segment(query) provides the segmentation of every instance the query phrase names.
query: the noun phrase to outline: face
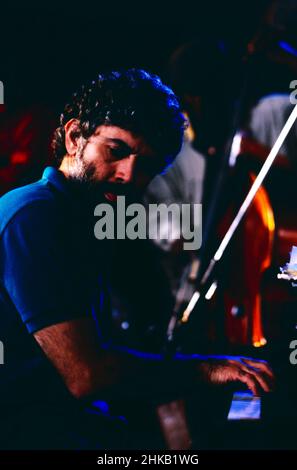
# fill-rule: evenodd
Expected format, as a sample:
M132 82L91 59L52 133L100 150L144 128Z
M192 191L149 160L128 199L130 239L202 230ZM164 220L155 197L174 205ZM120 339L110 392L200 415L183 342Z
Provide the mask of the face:
M105 197L109 200L115 201L117 194L125 194L128 192L137 193L142 191L153 177L162 169L162 160L145 141L142 137L116 126L109 126L103 125L98 127L93 135L86 141L81 138L73 138L75 132L71 134L71 126L67 129L65 126L65 142L68 154L72 160L72 168L69 176L92 185L100 185L101 189L103 188Z

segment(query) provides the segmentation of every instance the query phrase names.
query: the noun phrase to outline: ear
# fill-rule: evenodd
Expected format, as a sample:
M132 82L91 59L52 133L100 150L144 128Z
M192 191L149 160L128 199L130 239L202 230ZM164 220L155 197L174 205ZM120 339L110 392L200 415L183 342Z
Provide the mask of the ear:
M79 147L79 139L81 135L81 133L78 120L74 118L73 118L67 122L64 127L65 133L65 145L67 152L68 156L75 156Z

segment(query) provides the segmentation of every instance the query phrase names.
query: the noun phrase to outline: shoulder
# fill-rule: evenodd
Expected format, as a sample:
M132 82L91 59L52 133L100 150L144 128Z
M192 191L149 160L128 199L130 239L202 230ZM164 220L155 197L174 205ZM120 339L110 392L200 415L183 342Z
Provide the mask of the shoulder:
M44 180L39 181L20 188L15 189L9 192L0 198L0 235L4 231L7 226L12 220L21 219L27 216L38 216L45 212L50 213L56 213L59 205L56 196Z

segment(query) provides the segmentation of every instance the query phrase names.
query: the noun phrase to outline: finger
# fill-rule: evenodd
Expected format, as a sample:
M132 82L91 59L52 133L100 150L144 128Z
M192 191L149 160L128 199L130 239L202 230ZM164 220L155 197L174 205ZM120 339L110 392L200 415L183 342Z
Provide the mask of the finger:
M245 363L248 367L248 369L243 369L247 372L251 369L256 373L260 371L262 372L262 377L264 373L264 376L265 380L269 386L269 391L272 387L273 389L275 379L274 375L271 369L267 363L266 361L251 359L253 358L240 357L240 358L236 360L231 360L227 362L232 363L233 363L240 367L243 367Z
M247 372L249 372L253 374L256 378L259 377L263 380L264 380L270 391L274 386L274 377L270 376L272 375L265 372L267 371L262 368L255 367L255 361L254 363L241 362L241 367ZM244 364L246 363L246 367Z
M248 368L244 366L242 366L244 371L248 374L251 374L257 381L262 389L266 392L270 392L272 389L271 379L268 377L267 376L265 377L264 373L261 372L256 370L253 368Z
M259 396L261 395L259 387L258 382L252 375L242 370L239 370L237 379L241 382L244 383L253 394L255 396Z
M243 356L242 361L249 365L251 365L259 369L264 372L274 381L275 377L273 372L271 368L266 361L263 361L245 358Z
M254 365L255 366L265 372L273 378L274 376L273 370L271 368L267 362L263 360L247 358L246 357L242 357L242 361L248 364Z

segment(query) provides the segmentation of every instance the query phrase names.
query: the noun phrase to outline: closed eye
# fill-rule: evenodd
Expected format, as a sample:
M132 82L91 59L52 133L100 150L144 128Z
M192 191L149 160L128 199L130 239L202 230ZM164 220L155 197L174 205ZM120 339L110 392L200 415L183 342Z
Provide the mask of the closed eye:
M132 152L130 147L126 145L118 145L114 146L109 146L109 151L112 157L116 158L117 159L121 159L125 158L131 154Z

